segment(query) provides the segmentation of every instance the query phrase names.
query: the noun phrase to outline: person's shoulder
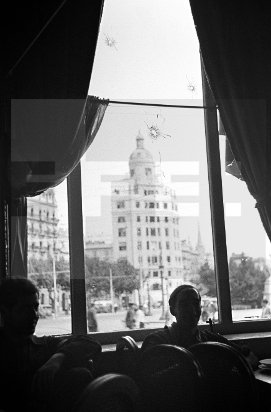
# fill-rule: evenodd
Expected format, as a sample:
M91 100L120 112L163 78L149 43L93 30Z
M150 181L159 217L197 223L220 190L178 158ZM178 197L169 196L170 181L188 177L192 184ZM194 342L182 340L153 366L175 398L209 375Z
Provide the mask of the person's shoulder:
M207 330L202 330L204 331L200 331L201 339L203 341L210 341L224 343L229 344L229 340L222 335L218 333L209 331Z

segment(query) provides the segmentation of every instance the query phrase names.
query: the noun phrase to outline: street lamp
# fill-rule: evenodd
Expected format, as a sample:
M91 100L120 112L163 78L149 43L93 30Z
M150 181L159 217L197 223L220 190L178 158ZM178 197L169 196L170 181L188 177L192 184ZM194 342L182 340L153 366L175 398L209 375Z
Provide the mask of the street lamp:
M160 274L161 282L162 302L162 312L160 318L160 320L164 320L166 318L165 315L165 296L164 279L164 267L161 263L161 265L159 265Z

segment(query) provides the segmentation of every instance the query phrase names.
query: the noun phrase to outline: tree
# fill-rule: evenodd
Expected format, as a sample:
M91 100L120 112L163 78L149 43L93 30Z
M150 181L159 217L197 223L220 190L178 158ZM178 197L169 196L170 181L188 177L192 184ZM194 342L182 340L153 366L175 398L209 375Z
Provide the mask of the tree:
M261 268L256 265L256 261L250 257L245 256L243 252L237 259L236 256L231 256L229 263L229 275L231 294L232 304L247 304L260 306L263 296L264 287L265 281L268 275L265 268Z
M200 267L199 274L198 287L200 291L201 291L205 294L211 297L215 297L217 295L216 288L216 281L215 274L214 270L210 268L209 264L207 261Z
M53 261L52 257L48 257L50 258L44 259L29 258L28 265L29 278L36 284L38 288L47 288L49 292L52 290L54 285L53 272ZM69 290L70 286L70 273L69 262L65 260L62 256L60 259L55 261L56 280L56 284L60 286L62 289Z
M113 286L115 293L119 295L123 293L132 293L135 289L139 289L139 277L137 272L135 268L126 260L121 259L117 263L113 265L112 269L113 279Z
M86 276L86 287L88 292L94 297L100 297L110 293L110 268L112 272L113 287L115 294L119 295L126 292L130 293L139 287L139 282L136 270L130 263L125 260L120 260L114 263L112 263L95 258L90 258L86 256L85 260Z

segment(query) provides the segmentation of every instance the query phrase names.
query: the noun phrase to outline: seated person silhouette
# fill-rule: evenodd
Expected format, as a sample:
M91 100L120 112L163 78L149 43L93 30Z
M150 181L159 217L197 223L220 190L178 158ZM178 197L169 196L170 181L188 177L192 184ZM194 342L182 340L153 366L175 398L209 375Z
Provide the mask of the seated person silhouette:
M81 392L93 378L93 374L89 366L91 362L101 351L101 345L89 337L84 335L69 337L46 336L38 337L34 334L39 317L38 313L39 305L39 292L35 285L29 280L25 278L10 278L2 281L0 288L0 309L2 325L0 329L0 365L2 378L0 404L0 409L6 412L22 410L44 412L59 411L76 411L76 402Z
M207 330L199 330L198 324L201 314L201 296L197 289L191 285L185 284L175 289L170 296L169 301L169 306L171 314L176 318L176 322L172 322L171 326L166 326L160 331L152 333L145 338L141 347L143 351L155 345L162 344L170 344L180 346L187 349L191 346L197 343L211 341L225 343L234 347L243 353L254 368L258 362L257 360L247 346L241 347L231 342L221 335Z

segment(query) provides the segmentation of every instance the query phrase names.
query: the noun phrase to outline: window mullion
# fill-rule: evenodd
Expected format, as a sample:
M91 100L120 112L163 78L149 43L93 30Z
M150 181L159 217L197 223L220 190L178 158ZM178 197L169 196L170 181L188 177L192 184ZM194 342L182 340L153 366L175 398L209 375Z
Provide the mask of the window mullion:
M202 70L203 86L203 98L205 107L204 111L208 168L208 173L210 193L210 201L212 225L215 266L218 299L220 319L222 323L226 326L232 323L231 300L230 295L229 276L227 252L224 215L223 194L222 189L221 170L219 144L218 126L217 117L217 110L213 95L206 78L204 70Z
M82 212L81 174L81 165L79 163L67 179L68 206L69 228L70 269L71 291L72 333L78 334L87 333L86 310L85 272L84 257L83 225Z

